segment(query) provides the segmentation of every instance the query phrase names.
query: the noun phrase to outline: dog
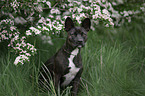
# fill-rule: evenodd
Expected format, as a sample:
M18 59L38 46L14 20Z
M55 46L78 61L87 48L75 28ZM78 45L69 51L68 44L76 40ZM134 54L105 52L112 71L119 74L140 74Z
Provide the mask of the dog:
M60 48L58 52L44 63L45 69L46 67L49 71L53 79L54 85L56 90L59 86L62 88L64 88L68 86L72 86L71 93L74 96L78 95L77 94L78 89L81 75L83 70L82 60L80 52L82 47L84 47L85 43L87 40L87 34L90 29L91 23L89 18L85 18L82 22L81 27L75 27L75 26L71 18L69 17L67 17L65 21L65 31L66 31L68 36L67 37L65 44ZM40 81L41 80L45 78L45 80L48 80L48 78L46 75L46 70L44 73L44 67L41 71Z

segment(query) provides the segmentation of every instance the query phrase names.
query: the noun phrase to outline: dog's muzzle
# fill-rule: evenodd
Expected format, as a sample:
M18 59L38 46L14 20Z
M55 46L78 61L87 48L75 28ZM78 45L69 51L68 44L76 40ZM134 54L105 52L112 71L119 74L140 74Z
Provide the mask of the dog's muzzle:
M85 44L84 41L78 41L77 44L78 49L79 48L84 47Z
M77 36L77 47L79 48L84 47L85 44L84 41L83 37L79 34Z

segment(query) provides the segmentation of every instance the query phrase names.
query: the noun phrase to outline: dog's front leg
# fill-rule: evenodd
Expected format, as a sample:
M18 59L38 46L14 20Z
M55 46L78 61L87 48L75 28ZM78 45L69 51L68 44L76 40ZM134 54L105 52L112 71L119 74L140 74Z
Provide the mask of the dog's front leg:
M77 94L78 88L80 83L80 79L82 72L83 69L81 68L79 72L76 76L74 80L73 81L72 96L76 96Z
M54 74L54 82L55 90L58 90L59 82L61 77L62 76L58 74Z
M76 96L77 94L78 89L80 81L80 78L77 78L74 80L72 92L72 96Z

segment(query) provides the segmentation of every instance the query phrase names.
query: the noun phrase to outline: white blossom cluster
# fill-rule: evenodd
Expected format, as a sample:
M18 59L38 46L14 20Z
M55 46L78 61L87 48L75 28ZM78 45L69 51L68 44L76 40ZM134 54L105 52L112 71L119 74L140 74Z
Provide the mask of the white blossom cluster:
M46 35L53 34L60 34L60 33L63 29L64 22L67 17L70 17L78 21L76 22L80 24L82 19L87 18L87 17L92 18L93 23L97 24L96 23L96 21L101 20L103 20L106 25L106 27L112 26L114 25L113 21L110 16L110 13L108 11L105 7L103 8L105 9L101 10L100 6L104 6L101 0L94 0L94 2L91 0L75 1L68 0L68 4L64 3L63 3L58 7L54 7L50 6L52 4L49 4L49 9L50 8L52 8L47 18L41 17L41 14L40 16L40 20L38 22L38 26L34 28L35 27L30 27L29 30L26 31L26 34L27 36L32 35L37 35L43 32L43 33L45 32L49 33ZM68 11L66 10L65 12L61 13L61 9L69 9ZM48 2L44 0L40 1L44 3L46 2ZM64 15L59 15L62 14Z
M23 55L19 55L18 58L17 56L14 62L15 65L22 64L24 64L25 61L29 61L29 58L27 56Z
M7 20L1 20L0 25L1 25L0 28L0 42L2 42L4 40L9 40L10 42L8 45L8 47L13 49L15 52L19 54L16 58L14 63L15 65L20 64L24 64L25 61L29 61L29 58L32 54L33 56L36 51L36 47L35 49L34 46L29 43L26 43L26 37L24 36L20 37L20 33L18 32L16 27L14 25L14 21L10 19L5 19Z
M15 65L20 64L24 64L25 61L29 61L29 56L30 58L32 54L33 56L36 52L36 49L32 44L28 43L26 43L26 37L24 36L23 35L20 39L19 35L16 35L15 37L11 39L10 44L8 46L12 47L14 51L15 49L16 53L19 53L19 56L17 56L14 62Z
M16 14L17 11L18 13L18 8L20 4L18 3L21 3L16 1L18 0L16 0L11 3L10 4L14 10Z
M27 37L25 36L20 36L20 32L19 34L17 27L13 24L15 23L20 24L26 24L27 22L27 20L33 21L33 19L32 15L33 15L35 11L40 12L42 11L42 3L46 5L50 8L51 8L51 3L49 1L43 0L37 0L37 2L28 4L28 5L23 4L25 3L19 2L17 1L19 0L12 0L14 1L10 1L12 2L6 6L2 6L2 7L7 9L7 6L13 10L14 10L14 13L20 13L20 9L27 6L27 8L30 8L31 13L26 11L24 11L25 13L23 14L28 15L28 17L24 19L23 17L15 17L14 18L13 13L9 13L2 11L1 10L2 14L3 15L7 15L12 19L8 19L2 20L0 22L0 42L2 42L4 40L9 40L10 43L8 45L9 48L12 48L15 53L19 55L16 58L14 63L15 65L20 64L24 64L25 61L29 61L29 57L35 54L33 53L36 53L36 48L31 44L26 42ZM30 28L36 35L41 33L41 31L36 29L35 27L30 27ZM32 33L28 31L26 31L26 35L32 35ZM30 13L30 15L27 14ZM6 1L1 1L4 2Z
M61 13L59 9L58 11L58 8L52 8L50 11L50 12L47 18L41 17L41 14L40 16L40 20L39 20L37 25L39 26L35 27L30 27L29 30L26 31L26 34L27 36L32 35L37 35L43 33L47 34L45 35L51 35L48 33L55 34L59 34L62 29L63 29L64 21L63 19L62 21L62 18L60 14Z
M88 17L92 18L92 23L95 23L96 26L96 21L100 20L105 22L102 23L109 25L105 27L109 27L110 24L110 26L114 26L114 24L112 18L111 19L110 14L105 4L104 5L105 0L90 0L76 1L72 1L70 0L68 5L65 4L61 6L64 8L67 7L69 8L69 15L67 12L68 16L72 16L72 18L73 18L80 24L82 19ZM100 6L101 7L103 7L103 9L101 10Z
M115 10L112 6L113 5L118 6L116 5L126 3L122 0L117 0L117 4L116 2L112 2L112 3L113 4L109 3L108 2L109 8L108 10L112 13L111 16L111 17L115 19L114 22L115 25L117 26L121 26L122 23L123 25L126 19L129 23L131 22L131 18L137 16L138 14L142 14L142 12L145 16L144 12L145 14L145 3L141 4L138 10L129 10L119 11Z
M37 34L36 33L46 32L50 32L47 34L49 35L49 33L53 34L60 34L60 33L63 29L64 21L68 16L74 19L75 20L80 24L82 19L87 17L92 18L92 22L94 26L91 27L91 29L95 29L95 25L98 24L99 21L103 21L106 27L117 25L115 26L119 26L121 25L120 20L123 18L127 19L129 23L130 21L131 23L131 19L130 15L136 14L139 12L137 11L125 11L121 12L117 11L113 8L112 4L106 0L72 0L68 0L68 3L63 3L58 7L52 7L50 2L49 4L49 8L52 8L47 18L41 17L41 14L40 17L41 18L38 22L38 26L35 28L30 27L30 30L26 31L27 36L28 35L32 35L32 33L35 33L36 36ZM114 5L121 4L124 2L122 1L117 1L117 3L113 2ZM66 12L61 13L60 9L69 9L65 11ZM46 0L42 0L40 1L38 0L39 3L40 2L46 3L47 2ZM144 10L143 7L141 7L141 10ZM115 21L113 21L112 17L113 19L114 17ZM62 14L64 15L59 15Z
M0 42L2 42L4 40L9 40L18 34L20 33L17 31L15 25L14 27L14 23L11 19L7 19L5 20L1 20L0 23L1 27L0 28ZM7 26L7 25L11 25L12 26Z

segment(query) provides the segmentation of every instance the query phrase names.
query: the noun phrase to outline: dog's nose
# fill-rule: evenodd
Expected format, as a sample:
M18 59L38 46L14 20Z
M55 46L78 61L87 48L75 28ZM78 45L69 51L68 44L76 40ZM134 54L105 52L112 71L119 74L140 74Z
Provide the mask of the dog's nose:
M79 40L81 41L77 41L79 42L77 43L79 48L83 47L84 45L84 44L83 40Z
M78 38L78 43L82 44L81 43L83 42L83 38Z
M81 35L79 33L77 36L78 42L83 42L83 39Z

